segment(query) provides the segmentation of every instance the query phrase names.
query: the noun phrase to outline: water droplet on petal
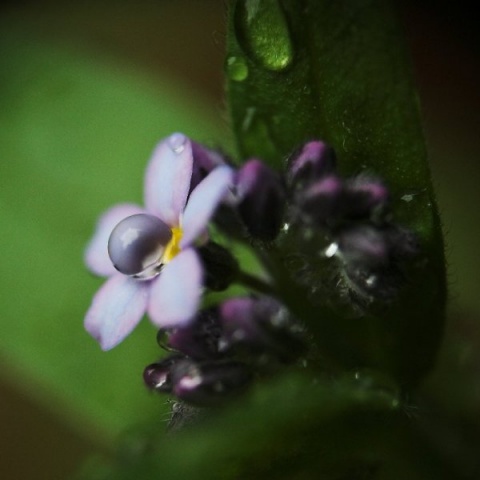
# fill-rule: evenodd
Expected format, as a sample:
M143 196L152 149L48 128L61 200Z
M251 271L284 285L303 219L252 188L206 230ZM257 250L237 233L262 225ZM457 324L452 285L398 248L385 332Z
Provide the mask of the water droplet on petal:
M235 24L237 39L248 54L265 68L272 71L281 71L287 68L292 62L294 55L293 45L286 17L279 0L246 0L238 3L235 13Z
M180 133L174 133L169 137L168 142L170 147L174 153L178 154L182 153L185 148L185 146L187 142L187 137L184 135Z
M227 59L226 68L227 74L231 80L240 82L245 80L248 76L249 70L248 72L248 67L244 59L240 57L232 56Z
M161 220L153 215L137 214L128 217L121 221L113 230L108 241L108 253L113 264L118 271L126 275L131 275L143 279L149 279L159 274L163 253L172 236L170 228Z

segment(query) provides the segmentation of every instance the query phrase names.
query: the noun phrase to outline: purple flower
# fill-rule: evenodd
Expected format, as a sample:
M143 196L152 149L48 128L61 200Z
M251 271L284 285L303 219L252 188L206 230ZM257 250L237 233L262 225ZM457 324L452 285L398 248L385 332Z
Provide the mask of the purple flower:
M196 239L205 238L208 223L216 208L228 191L232 182L233 172L229 166L215 167L189 195L193 168L192 142L182 134L175 133L158 144L146 171L144 196L145 208L131 204L120 204L109 209L99 220L96 231L86 250L85 260L92 273L110 277L96 294L85 318L85 328L100 344L103 350L109 350L122 341L134 328L147 311L154 324L160 327L171 327L187 324L196 312L202 292L203 275L200 258L192 247Z

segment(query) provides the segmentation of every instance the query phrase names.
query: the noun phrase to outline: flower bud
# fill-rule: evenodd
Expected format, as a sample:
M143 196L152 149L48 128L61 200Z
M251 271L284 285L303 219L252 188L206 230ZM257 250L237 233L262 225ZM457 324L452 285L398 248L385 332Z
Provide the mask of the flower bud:
M314 183L303 192L299 192L296 198L296 204L300 216L306 223L324 226L336 222L338 216L341 212L344 188L342 180L338 177L334 175L328 175Z
M227 163L223 155L216 151L208 149L200 144L192 141L191 143L193 159L192 174L190 188L190 192L215 168L221 165L225 165Z
M300 328L291 319L286 309L275 300L265 297L260 299L249 297L239 297L227 300L220 307L220 321L222 332L220 342L220 350L227 351L239 348L258 355L269 354L283 361L292 360L300 355L304 348L304 343L299 334Z
M180 399L197 406L216 406L233 397L243 392L250 383L252 379L252 374L249 368L244 364L240 362L231 360L200 362L195 362L189 359L184 359L173 367L172 374L173 393Z
M368 269L377 268L388 264L390 257L390 251L388 243L383 231L372 226L364 225L345 229L337 236L338 254L346 265L361 265Z
M378 180L362 176L358 176L346 182L344 197L344 212L347 217L351 219L355 219L370 218L376 220L385 213L389 200L389 192L385 185Z
M145 367L143 374L144 384L150 389L162 392L170 393L172 388L171 379L171 368L184 357L176 354L163 359L159 362L153 363Z
M197 248L198 253L202 262L204 269L204 282L206 287L214 291L222 291L229 287L236 277L238 273L239 269L238 263L231 253L227 249L210 240L208 243Z
M306 143L292 154L287 161L287 178L289 186L295 190L302 190L309 185L322 177L335 171L336 161L335 151L323 141L315 140Z
M258 160L253 159L246 162L238 172L237 177L237 191L239 200L238 209L241 217L246 226L249 233L254 237L264 241L272 241L277 235L280 229L282 222L284 213L286 197L285 190L279 176L275 172Z
M218 344L220 336L220 327L217 308L213 307L199 311L194 320L185 326L172 329L161 329L157 336L158 343L164 348L169 349L173 349L192 358L201 360L219 356L219 351Z

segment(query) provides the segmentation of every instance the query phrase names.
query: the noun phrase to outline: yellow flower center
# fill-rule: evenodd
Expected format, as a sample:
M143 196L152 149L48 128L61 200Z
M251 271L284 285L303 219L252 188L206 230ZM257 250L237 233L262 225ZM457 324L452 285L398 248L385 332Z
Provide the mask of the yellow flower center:
M180 244L183 234L181 227L172 227L171 231L172 233L172 238L166 246L162 258L162 263L165 264L171 261L181 251Z

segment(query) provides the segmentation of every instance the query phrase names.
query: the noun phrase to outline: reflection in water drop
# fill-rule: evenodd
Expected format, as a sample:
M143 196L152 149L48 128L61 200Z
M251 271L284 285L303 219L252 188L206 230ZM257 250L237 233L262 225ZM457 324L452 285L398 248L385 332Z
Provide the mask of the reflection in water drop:
M287 68L292 62L294 55L293 47L286 17L278 0L247 0L242 2L238 2L235 13L235 25L238 41L244 50L265 68L272 71L281 71Z
M248 77L248 67L244 59L240 57L232 56L227 59L226 69L228 77L232 80L240 82L244 80Z

